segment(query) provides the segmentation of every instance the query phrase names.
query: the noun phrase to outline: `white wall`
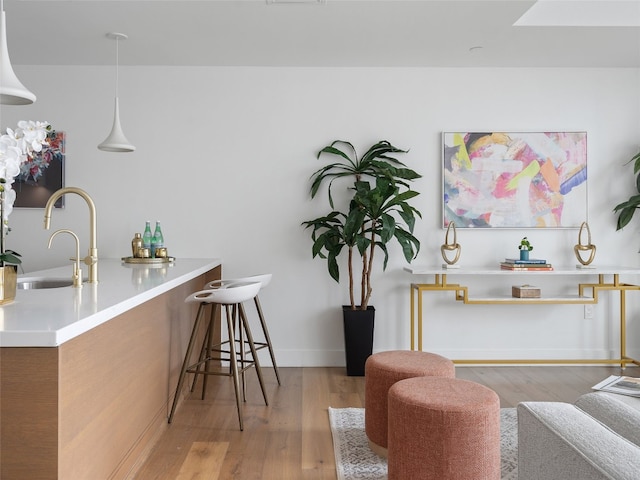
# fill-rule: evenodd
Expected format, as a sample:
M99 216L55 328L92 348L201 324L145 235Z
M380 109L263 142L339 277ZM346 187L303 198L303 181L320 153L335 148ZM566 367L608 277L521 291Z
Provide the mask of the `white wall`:
M16 67L20 79L39 96L35 105L24 107L2 106L0 116L3 129L21 119L48 120L57 129L67 131L66 185L83 187L94 198L98 211L100 257L118 258L129 254L132 234L142 229L146 219L162 221L169 254L180 257L222 257L226 277L272 271L274 282L261 296L282 366L342 365L344 361L340 306L347 301L346 286L331 281L323 262L311 259L311 240L300 224L326 211L324 200L310 201L308 177L321 165L314 153L334 139L350 140L362 151L382 138L411 151L401 160L425 176L414 185L421 194L416 204L424 215L415 232L423 244L417 263L439 264L444 232L441 227L441 179L440 132L448 130L491 130L495 131L586 130L589 144L589 220L599 264L638 265L638 223L617 233L612 207L633 192L632 167L623 165L637 150L640 126L637 70L616 69L206 68L121 67L120 72L120 105L123 130L138 150L127 154L104 153L95 148L109 133L113 116L114 73L112 67ZM594 321L585 322L581 306L470 306L454 303L452 294L425 297L430 321L426 349L459 358L601 355L616 345L608 321L616 316L617 303L605 299L596 309ZM520 238L526 234L535 243L536 253L559 265L573 265L577 230L509 231L463 231L459 231L463 265L495 265L507 255L514 255ZM387 272L376 271L372 303L377 307L375 350L409 348L409 275L401 271L405 261L398 249L393 249ZM9 246L23 253L26 272L67 263L73 251L71 239L57 239L52 250L45 249L50 232L42 230L42 210L17 209L12 215ZM87 245L87 209L79 198L68 197L66 210L53 212L52 228L71 228L80 235L83 252ZM640 356L639 299L629 298L629 308L635 312L629 334L631 348ZM477 289L506 288L479 281Z

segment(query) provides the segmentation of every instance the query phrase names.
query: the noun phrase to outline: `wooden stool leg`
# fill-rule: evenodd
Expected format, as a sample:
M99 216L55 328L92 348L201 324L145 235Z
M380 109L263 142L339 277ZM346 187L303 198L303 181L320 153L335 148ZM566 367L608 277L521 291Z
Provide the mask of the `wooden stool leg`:
M278 385L281 385L281 381L280 379L279 372L274 353L269 333L265 319L259 300L258 295L254 298L254 302L256 306L267 346L271 359L275 374L277 379Z
M243 421L241 401L240 394L241 396L240 387L240 381L239 377L235 343L234 320L230 306L226 304L226 311L228 334L230 341L230 361L235 391L238 416L239 420L240 430L243 431Z
M234 323L238 337L239 354L240 372L240 376L242 387L243 401L246 402L246 389L245 364L247 363L245 345L243 325L241 322L240 317L238 306L236 303L233 307Z
M208 336L213 327L212 322L211 324L211 317L208 326L204 336L198 360L194 374L190 391L192 392L194 391L198 376L200 375L200 369L201 365L204 361L205 357L207 353L206 351L206 347ZM215 307L215 304L212 309L212 311Z
M200 359L200 362L204 360L205 366L201 399L204 400L206 393L206 388L210 370L211 355L213 343L213 340L215 329L214 325L215 321L215 312L217 308L218 304L213 304L209 324L207 329L207 333L203 342L203 349L206 343L206 348L204 353L204 357ZM197 372L199 373L200 363L197 368ZM194 383L195 385L195 378Z
M253 359L254 367L256 371L263 395L265 401L265 405L268 405L268 400L266 391L263 379L260 365L257 353L249 325L243 305L239 304L240 313L240 317L242 321L247 337Z
M192 383L190 390L192 392L194 391L198 376L200 375L200 370L201 366L205 359L208 354L206 347L208 339L209 334L214 331L214 323L215 313L217 308L217 304L212 304L210 312L211 312L208 326L204 336L200 352L196 366Z
M186 353L183 362L172 406L168 420L169 425L171 423L178 401L180 392L182 388L186 372L194 345L205 304L201 303L199 306Z

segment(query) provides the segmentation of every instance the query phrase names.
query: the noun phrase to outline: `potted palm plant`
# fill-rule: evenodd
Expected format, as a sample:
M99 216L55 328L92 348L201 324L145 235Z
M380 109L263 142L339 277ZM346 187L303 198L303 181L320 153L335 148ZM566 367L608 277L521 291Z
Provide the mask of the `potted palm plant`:
M341 281L338 257L346 250L349 294L350 304L343 307L346 358L348 375L363 375L366 358L372 353L375 308L369 304L373 290L372 274L377 251L382 254L382 269L386 269L389 256L387 246L394 240L399 244L407 261L411 262L419 251L420 243L413 234L416 216L421 217L421 213L408 202L420 193L410 189L409 183L421 176L407 167L392 155L407 152L391 145L388 141L381 141L371 146L363 156L359 158L353 145L345 141L337 140L317 152L317 157L330 156L334 161L317 170L311 177L311 198L315 197L322 185L326 185L331 213L302 223L305 227L311 229L312 255L326 260L329 274L337 282ZM339 179L346 180L348 194L340 206L335 204L332 191L333 182ZM359 295L356 297L356 263L359 268Z

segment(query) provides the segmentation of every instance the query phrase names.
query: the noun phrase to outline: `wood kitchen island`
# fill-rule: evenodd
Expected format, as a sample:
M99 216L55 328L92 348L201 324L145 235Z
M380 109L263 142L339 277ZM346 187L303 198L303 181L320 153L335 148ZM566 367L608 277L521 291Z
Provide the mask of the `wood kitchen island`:
M167 418L197 306L183 300L207 282L221 277L221 261L217 259L178 259L171 264L147 265L124 264L121 260L100 259L99 284L84 284L81 289L70 287L18 291L15 302L0 308L0 476L1 480L26 479L121 479L131 477L167 426ZM28 277L66 278L72 276L69 266L24 275Z

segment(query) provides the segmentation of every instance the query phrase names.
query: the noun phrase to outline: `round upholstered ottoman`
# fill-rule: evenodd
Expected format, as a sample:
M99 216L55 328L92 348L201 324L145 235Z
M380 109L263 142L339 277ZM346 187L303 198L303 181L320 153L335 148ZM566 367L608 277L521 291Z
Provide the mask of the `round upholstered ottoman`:
M386 457L388 421L388 410L387 397L389 389L396 382L404 379L423 376L455 377L455 368L453 362L445 357L432 353L416 351L387 351L373 354L367 360L365 366L365 430L371 448L379 455Z
M500 407L498 395L487 387L470 381L452 378L422 377L403 380L396 383L389 389L388 480L499 480L501 475L500 462Z

